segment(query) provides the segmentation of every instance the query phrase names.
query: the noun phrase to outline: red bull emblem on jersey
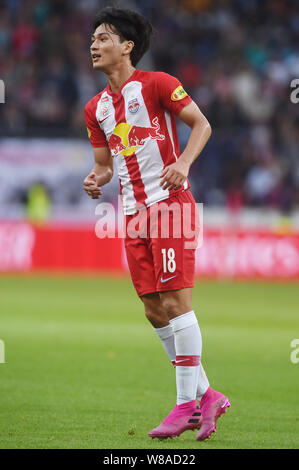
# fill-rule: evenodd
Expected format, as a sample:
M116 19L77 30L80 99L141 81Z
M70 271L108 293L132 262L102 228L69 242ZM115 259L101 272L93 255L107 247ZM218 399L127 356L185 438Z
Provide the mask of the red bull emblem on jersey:
M159 133L160 127L157 116L152 121L153 127L144 127L132 125L128 123L121 123L116 126L111 135L109 139L109 146L112 156L117 156L115 155L121 154L125 156L129 156L135 153L139 146L143 146L145 143L151 139L156 140L165 140L165 136Z
M137 113L140 107L140 105L137 98L134 98L128 102L128 108L129 112L133 114Z

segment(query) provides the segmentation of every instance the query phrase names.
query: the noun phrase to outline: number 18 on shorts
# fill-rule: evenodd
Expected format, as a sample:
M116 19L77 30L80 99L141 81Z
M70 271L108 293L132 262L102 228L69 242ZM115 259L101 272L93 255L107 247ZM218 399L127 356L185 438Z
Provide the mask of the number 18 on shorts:
M191 249L186 249L186 241L190 240L185 237L182 229L181 236L177 237L171 227L178 224L183 224L181 217L173 222L171 215L167 221L170 228L168 232L168 237L159 236L151 237L150 233L147 237L131 238L127 236L125 240L125 245L128 263L133 283L136 290L139 296L149 293L171 290L176 290L188 287L193 287L194 283L195 259L195 248ZM176 200L189 202L193 209L192 213L195 214L196 208L196 204L190 192L185 190ZM194 227L196 218L194 214L192 221L193 229ZM162 216L158 221L159 229L161 224Z

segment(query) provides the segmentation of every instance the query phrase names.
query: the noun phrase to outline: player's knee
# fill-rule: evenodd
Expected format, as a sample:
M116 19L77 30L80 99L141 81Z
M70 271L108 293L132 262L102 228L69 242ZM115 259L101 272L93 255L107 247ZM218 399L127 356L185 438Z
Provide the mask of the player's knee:
M152 323L155 322L157 316L156 312L153 311L149 308L145 308L145 315L148 320Z
M153 294L151 295L142 296L141 300L143 301L145 310L145 315L154 328L159 328L168 325L168 317L165 311L161 302L159 294Z
M182 313L182 308L180 304L177 300L176 298L168 298L168 297L162 299L162 303L163 307L166 312L168 316L168 317L172 318L178 316Z
M156 307L154 308L145 307L145 315L146 317L154 327L160 327L155 325L160 325L160 324L165 322L165 318L167 322L167 317L165 314L165 312L160 309Z

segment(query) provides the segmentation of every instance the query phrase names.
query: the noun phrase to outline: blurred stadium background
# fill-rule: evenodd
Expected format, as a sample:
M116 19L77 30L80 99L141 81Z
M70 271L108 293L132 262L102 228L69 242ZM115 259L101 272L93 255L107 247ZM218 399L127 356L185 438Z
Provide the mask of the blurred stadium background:
M196 201L204 203L205 243L198 261L197 272L204 276L278 277L291 278L299 276L299 242L296 234L299 228L299 106L291 102L291 81L299 76L299 3L286 0L145 0L141 2L130 0L118 4L137 9L150 18L157 30L151 50L138 66L148 70L162 70L177 76L212 124L213 135L203 153L191 168L190 180ZM5 82L5 103L0 105L0 238L1 242L0 271L25 271L37 269L126 270L124 259L119 256L120 245L115 242L95 240L94 231L96 202L89 199L82 190L82 179L92 166L92 151L87 138L83 112L84 104L107 84L105 76L92 70L89 54L90 28L95 12L109 2L94 0L25 0L2 0L0 4L0 78ZM118 191L117 175L105 189L103 200L116 204ZM185 145L190 131L185 125L178 124L181 147ZM117 259L104 256L113 244ZM95 247L98 254L97 260L92 258Z
M0 0L0 78L5 84L5 103L0 104L0 281L0 339L4 341L6 364L0 364L2 392L0 403L1 420L0 447L26 447L164 448L165 443L147 441L147 432L165 417L175 399L174 375L160 346L142 314L142 307L130 283L121 239L98 239L95 233L97 201L91 201L83 191L82 181L93 165L93 157L84 122L84 104L107 84L105 76L93 71L89 55L91 25L95 12L111 2L95 0ZM137 67L149 70L161 70L177 76L212 124L213 134L202 154L192 166L190 177L192 191L197 201L204 203L204 244L198 251L196 272L199 280L194 291L194 303L204 337L204 361L210 381L230 397L232 408L215 439L199 445L206 448L299 447L298 366L290 362L290 342L298 336L298 285L299 271L299 105L291 101L291 81L299 76L299 3L289 0L125 0L117 4L139 10L151 20L156 30L151 50ZM119 187L116 174L104 191L103 201L116 205ZM198 443L186 433L169 447L198 448ZM189 133L188 128L178 122L180 145L185 146ZM144 411L136 416L136 406Z

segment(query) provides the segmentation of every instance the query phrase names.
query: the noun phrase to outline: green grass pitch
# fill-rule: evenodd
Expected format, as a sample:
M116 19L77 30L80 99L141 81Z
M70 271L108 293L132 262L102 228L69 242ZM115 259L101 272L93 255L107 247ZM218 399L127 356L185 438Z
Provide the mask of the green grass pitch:
M25 277L1 277L0 282L0 338L5 344L5 363L0 365L0 448L71 448L130 449L299 448L299 365L291 362L291 340L299 337L298 284L285 284L214 282L197 282L194 291L194 306L203 335L203 363L212 387L226 393L231 402L231 408L218 421L217 433L206 442L195 442L196 433L188 431L173 440L162 441L149 439L147 432L159 424L175 405L175 373L161 344L144 315L142 305L128 279Z

